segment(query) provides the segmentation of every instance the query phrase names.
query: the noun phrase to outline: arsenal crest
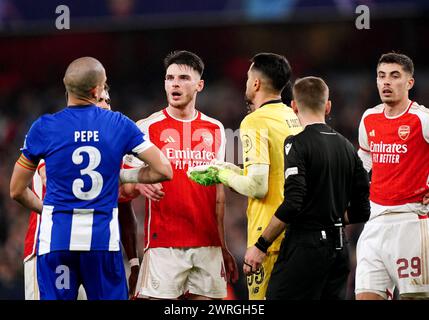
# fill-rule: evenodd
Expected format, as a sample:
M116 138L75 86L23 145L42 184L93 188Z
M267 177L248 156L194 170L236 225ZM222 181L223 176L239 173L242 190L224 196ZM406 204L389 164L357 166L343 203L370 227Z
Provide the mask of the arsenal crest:
M203 132L201 135L204 142L206 144L209 146L211 146L213 143L213 137L211 133L209 132Z
M405 140L409 137L410 133L410 126L406 125L401 125L398 129L398 133L399 137L403 140Z

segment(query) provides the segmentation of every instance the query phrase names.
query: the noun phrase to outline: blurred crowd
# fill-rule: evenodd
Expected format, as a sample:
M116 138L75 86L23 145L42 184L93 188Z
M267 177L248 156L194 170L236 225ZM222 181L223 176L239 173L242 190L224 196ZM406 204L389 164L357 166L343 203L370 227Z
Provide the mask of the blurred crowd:
M9 198L9 181L13 166L20 153L25 134L34 120L44 113L56 112L66 106L62 77L68 63L78 56L92 55L100 59L106 66L108 82L111 88L112 108L125 114L135 122L166 106L163 84L163 72L162 59L172 49L185 49L196 52L206 61L205 88L197 99L197 108L204 113L221 121L227 130L236 131L247 112L244 101L245 80L250 58L259 51L270 51L286 55L294 70L294 77L313 75L323 77L329 86L333 109L327 121L330 125L349 139L357 148L357 133L359 121L364 110L378 103L375 76L376 61L381 53L397 48L383 38L377 47L369 54L370 46L361 34L357 35L347 27L335 25L327 25L301 30L300 25L289 29L280 26L264 27L253 27L230 29L227 37L224 29L190 30L186 29L176 30L174 35L165 31L154 31L149 34L130 33L73 35L64 38L53 36L49 37L14 39L0 39L0 46L5 49L0 52L0 164L0 299L24 299L22 258L24 237L29 213ZM225 224L226 236L230 250L236 257L240 271L246 246L246 198L227 190ZM421 104L428 104L429 92L424 89L429 80L429 69L423 58L412 55L424 48L409 44L402 49L416 60L416 86L410 95ZM355 244L363 226L346 227L350 245L351 272L347 297L352 300L355 259ZM142 257L144 209L144 199L138 199L133 204L139 221L140 245L139 250ZM227 149L235 151L227 159L239 164L241 159L238 139L229 139ZM242 275L234 287L236 298L247 299L245 280ZM204 39L210 36L210 42L195 43L195 39ZM290 95L287 89L284 94L285 103L290 101ZM408 35L402 31L395 35L399 38ZM252 42L245 40L252 33ZM411 28L408 34L419 30ZM354 43L350 42L352 34Z

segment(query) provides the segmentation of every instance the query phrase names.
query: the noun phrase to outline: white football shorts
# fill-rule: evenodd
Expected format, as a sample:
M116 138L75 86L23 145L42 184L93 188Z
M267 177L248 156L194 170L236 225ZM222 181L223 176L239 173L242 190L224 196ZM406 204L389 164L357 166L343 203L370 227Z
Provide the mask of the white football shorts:
M37 279L37 258L34 254L30 259L24 261L24 273L25 295L25 300L39 300L40 298L39 289Z
M142 298L175 299L186 293L194 294L216 299L220 299L226 297L227 293L227 287L225 270L221 248L219 247L197 247L195 248L150 248L145 252L136 287L136 298Z
M429 297L429 218L415 213L390 213L377 216L366 223L357 243L357 259L355 293L371 292L376 293L386 298L386 290L393 292L393 287L397 287L401 296L408 297Z

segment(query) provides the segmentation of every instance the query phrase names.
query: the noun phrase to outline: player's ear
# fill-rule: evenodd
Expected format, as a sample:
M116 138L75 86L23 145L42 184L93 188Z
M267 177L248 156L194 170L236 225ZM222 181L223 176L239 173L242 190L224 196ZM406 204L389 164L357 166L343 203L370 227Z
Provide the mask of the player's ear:
M415 80L414 79L413 77L410 77L407 82L407 90L411 90L414 85Z
M203 90L204 86L204 84L205 84L203 79L202 79L198 81L197 88L197 92L201 92Z
M253 86L254 86L255 91L259 91L261 86L261 80L259 78L255 78Z
M292 109L296 115L297 113L298 115L298 110L296 101L295 100L291 100L291 105Z
M99 99L97 91L97 87L95 87L91 89L90 88L89 93L91 98L96 100L97 102Z
M325 105L325 115L329 115L331 110L331 106L332 106L331 100L328 100Z

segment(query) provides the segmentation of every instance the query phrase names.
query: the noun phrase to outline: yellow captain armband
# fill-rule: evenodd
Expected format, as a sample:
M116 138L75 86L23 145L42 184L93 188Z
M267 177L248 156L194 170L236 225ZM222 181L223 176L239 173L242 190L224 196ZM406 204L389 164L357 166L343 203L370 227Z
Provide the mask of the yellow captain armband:
M22 167L28 170L32 171L36 171L37 167L37 164L35 164L30 160L23 155L25 154L21 154L19 158L16 163Z

